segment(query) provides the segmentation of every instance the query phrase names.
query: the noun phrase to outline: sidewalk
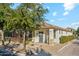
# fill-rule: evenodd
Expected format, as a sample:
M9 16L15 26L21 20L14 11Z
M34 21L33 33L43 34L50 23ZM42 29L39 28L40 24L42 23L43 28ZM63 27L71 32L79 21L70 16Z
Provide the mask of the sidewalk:
M53 55L57 55L57 52L63 48L65 46L72 43L74 40L68 42L67 43L61 44L56 44L54 43L53 45L43 44L38 44L42 46L40 47L45 50L43 51L45 51Z

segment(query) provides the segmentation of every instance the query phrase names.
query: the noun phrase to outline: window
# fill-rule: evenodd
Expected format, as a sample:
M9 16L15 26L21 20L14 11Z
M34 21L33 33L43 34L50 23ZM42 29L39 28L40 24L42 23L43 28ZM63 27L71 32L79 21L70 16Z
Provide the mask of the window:
M30 31L29 34L29 38L32 38L32 31Z

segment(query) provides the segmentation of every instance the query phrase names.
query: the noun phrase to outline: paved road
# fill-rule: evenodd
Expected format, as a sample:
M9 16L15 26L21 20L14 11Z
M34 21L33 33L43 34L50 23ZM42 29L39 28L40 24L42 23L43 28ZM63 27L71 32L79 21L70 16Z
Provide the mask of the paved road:
M61 51L58 51L57 55L62 56L79 56L79 40L74 40L74 41L67 45L61 49L59 50Z

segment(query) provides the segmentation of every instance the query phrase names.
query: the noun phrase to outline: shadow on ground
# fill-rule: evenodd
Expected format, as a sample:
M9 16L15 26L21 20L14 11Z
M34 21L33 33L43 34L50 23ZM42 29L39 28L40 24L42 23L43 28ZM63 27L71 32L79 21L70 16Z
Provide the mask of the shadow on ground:
M0 56L17 56L16 50L15 52L13 49L14 48L16 48L20 45L16 44L10 45L7 44L7 45L2 46L4 45L0 45Z
M13 48L17 47L19 45L6 45L4 46L0 46L0 56L18 56L20 55L16 55L18 54L13 52ZM52 56L50 55L52 54L48 53L42 49L40 51L38 50L35 51L36 54L35 54L30 50L27 54L26 52L26 56Z
M0 47L0 56L16 56L16 54L14 53L12 53L14 52L9 49L11 48Z
M31 53L30 56L51 56L51 54L47 52L42 49L40 50L42 51L38 51L34 52L38 54L35 54ZM30 54L26 55L29 56L29 55Z

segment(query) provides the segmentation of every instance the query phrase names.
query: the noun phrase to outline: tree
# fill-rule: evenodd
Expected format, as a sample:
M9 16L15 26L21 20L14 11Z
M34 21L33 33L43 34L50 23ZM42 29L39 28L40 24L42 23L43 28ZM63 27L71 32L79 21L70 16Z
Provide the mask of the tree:
M14 5L12 4L0 4L0 24L1 24L0 28L4 31L14 31L14 30L19 32L23 32L24 47L25 50L26 46L26 39L28 39L28 37L29 31L33 31L38 28L39 28L41 23L43 23L44 19L45 21L44 15L47 11L46 8L45 10L41 4L36 4L38 3L34 4L36 3L22 3L15 9L10 8L10 6Z
M5 3L6 4L2 3L0 5L0 28L2 31L2 45L4 45L4 33L5 27L4 29L7 19L8 21L9 17L6 17L10 15L9 10L10 12L10 8L9 4Z
M40 26L40 23L44 21L44 14L47 12L46 9L43 8L41 4L40 4L26 3L25 4L21 4L17 9L16 11L17 11L19 18L16 20L20 22L16 22L19 23L17 25L17 29L21 29L22 30L24 34L23 33L24 46L24 50L26 47L26 39L28 39L29 30L30 31L32 31L36 29ZM25 39L25 37L26 37L26 38Z
M76 31L77 37L79 37L79 26Z

